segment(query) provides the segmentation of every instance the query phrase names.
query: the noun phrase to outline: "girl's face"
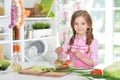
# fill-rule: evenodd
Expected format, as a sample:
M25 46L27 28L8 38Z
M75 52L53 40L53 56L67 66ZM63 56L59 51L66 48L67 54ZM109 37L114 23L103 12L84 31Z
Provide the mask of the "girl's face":
M76 32L77 35L81 36L85 36L86 34L87 28L89 28L88 25L83 16L80 16L76 18L74 24L74 28Z

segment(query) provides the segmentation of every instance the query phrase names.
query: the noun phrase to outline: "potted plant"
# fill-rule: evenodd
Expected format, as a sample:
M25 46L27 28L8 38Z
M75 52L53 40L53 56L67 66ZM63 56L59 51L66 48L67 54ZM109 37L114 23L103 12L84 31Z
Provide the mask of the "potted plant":
M49 23L45 22L37 22L33 24L32 23L33 33L33 38L47 37L50 36L52 31L51 32L52 28L51 30L51 25Z

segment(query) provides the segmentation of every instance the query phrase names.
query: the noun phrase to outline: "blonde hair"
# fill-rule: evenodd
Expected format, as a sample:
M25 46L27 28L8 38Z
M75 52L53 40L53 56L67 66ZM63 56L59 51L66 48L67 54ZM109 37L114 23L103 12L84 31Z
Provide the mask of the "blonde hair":
M91 46L89 45L93 42L92 41L94 38L92 31L92 21L91 17L87 11L83 10L79 10L75 12L74 12L71 19L71 26L73 33L72 37L71 38L69 43L70 47L70 50L69 48L67 52L68 54L71 50L71 46L73 45L76 33L75 29L74 28L74 23L76 18L80 16L82 16L85 20L87 23L89 27L86 32L86 45ZM89 46L87 53L90 51L90 47Z

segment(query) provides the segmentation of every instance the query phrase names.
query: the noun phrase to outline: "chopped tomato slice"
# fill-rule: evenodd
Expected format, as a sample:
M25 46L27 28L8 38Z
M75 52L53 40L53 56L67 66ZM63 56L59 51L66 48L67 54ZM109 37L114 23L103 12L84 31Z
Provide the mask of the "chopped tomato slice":
M62 67L68 67L68 65L64 64L62 64Z

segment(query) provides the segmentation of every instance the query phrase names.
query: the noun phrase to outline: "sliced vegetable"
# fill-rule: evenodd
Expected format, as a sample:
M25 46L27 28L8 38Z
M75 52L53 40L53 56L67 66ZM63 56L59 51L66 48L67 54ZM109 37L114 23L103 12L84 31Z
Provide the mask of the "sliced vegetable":
M69 64L72 62L70 60L66 60L63 64L65 64L69 66Z
M55 65L57 69L57 70L61 70L68 69L70 65L71 61L69 60L57 60L55 61Z

